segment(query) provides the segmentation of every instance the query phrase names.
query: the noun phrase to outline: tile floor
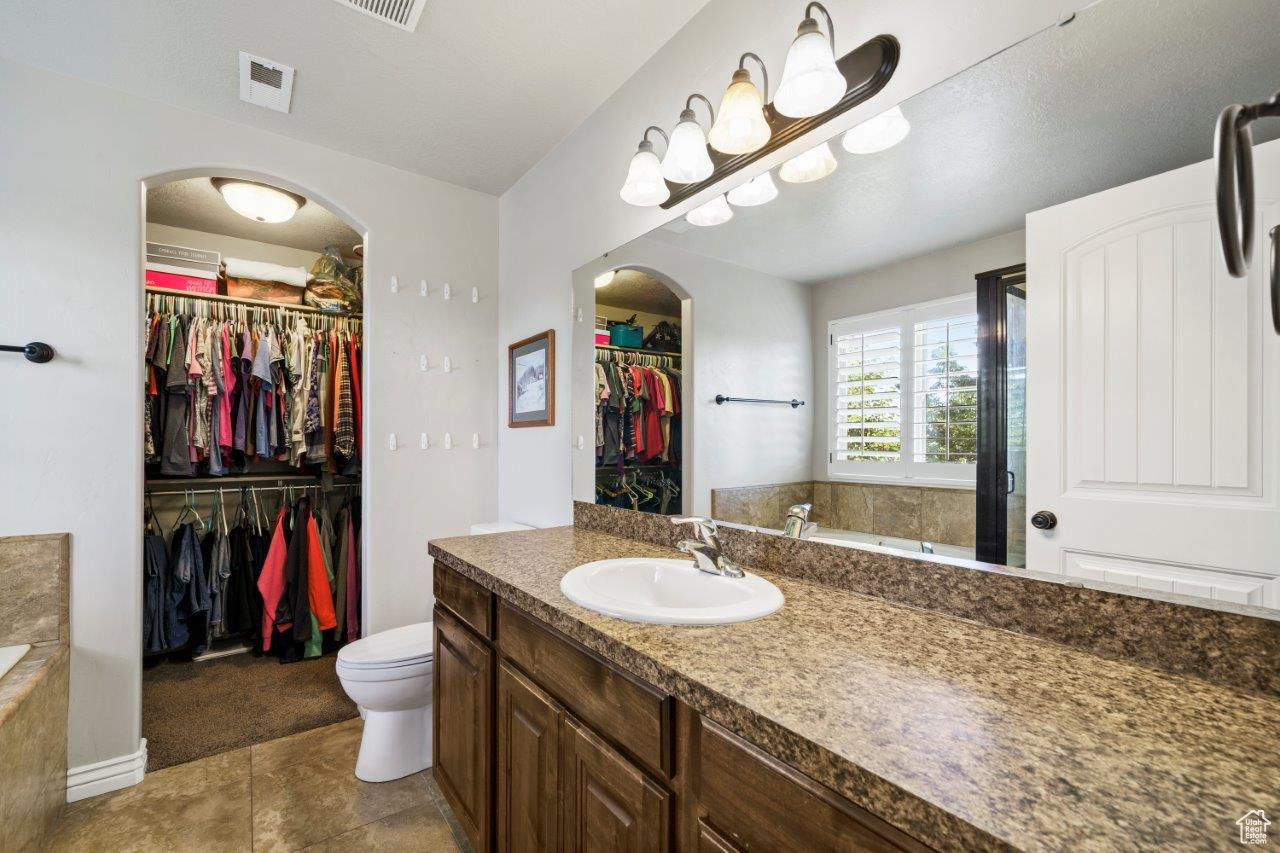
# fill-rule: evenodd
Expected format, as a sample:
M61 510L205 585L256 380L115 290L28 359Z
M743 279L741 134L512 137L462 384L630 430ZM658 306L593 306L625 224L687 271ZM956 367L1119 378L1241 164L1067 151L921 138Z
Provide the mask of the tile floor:
M60 851L280 851L467 851L471 850L428 771L384 784L361 783L353 774L361 730L359 718L148 773L141 785L68 805L49 849Z

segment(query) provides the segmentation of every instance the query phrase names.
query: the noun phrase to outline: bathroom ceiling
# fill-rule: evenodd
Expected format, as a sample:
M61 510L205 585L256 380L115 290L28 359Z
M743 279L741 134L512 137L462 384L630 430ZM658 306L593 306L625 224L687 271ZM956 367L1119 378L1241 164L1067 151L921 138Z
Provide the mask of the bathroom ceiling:
M624 268L617 270L610 284L595 290L596 303L617 308L679 318L681 314L681 300L665 285L651 276L639 270Z
M778 182L780 197L760 208L737 208L731 222L710 228L658 228L649 237L687 250L802 283L819 283L959 244L1023 228L1026 213L1212 157L1214 124L1219 111L1229 103L1262 101L1280 88L1280 3L1275 0L1105 0L1080 12L1073 24L1048 30L902 103L913 129L897 147L868 157L849 154L831 140L840 168L821 182L795 185ZM1280 137L1280 120L1255 124L1256 142Z
M706 0L525 2L506 0L429 0L415 33L407 33L343 5L325 0L223 0L211 3L151 0L16 0L0 4L0 56L80 78L173 105L225 118L494 194L502 193L586 118L706 4ZM280 114L238 101L237 53L240 49L297 68L291 114Z
M340 218L315 202L308 200L289 221L282 223L264 223L245 218L230 208L208 178L195 178L172 182L148 189L146 201L146 219L150 222L321 253L328 246L337 244L348 257L362 237Z

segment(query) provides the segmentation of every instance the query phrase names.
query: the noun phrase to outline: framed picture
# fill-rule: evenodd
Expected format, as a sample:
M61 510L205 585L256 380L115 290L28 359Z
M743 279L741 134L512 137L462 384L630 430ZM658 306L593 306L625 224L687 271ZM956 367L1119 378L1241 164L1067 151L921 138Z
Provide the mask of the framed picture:
M509 427L554 426L555 394L555 330L549 330L509 345Z

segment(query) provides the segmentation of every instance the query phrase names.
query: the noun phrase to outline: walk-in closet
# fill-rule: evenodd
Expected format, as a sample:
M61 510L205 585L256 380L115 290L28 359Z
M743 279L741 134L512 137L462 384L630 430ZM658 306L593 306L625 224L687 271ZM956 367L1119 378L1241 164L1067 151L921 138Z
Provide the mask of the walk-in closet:
M684 379L683 303L680 297L666 284L643 270L625 267L604 272L595 279L595 435L596 454L595 503L673 516L683 512L684 468L688 460L682 410Z
M333 657L338 647L361 636L361 523L363 238L348 223L316 201L280 187L211 174L150 187L146 193L144 306L146 312L143 380L145 488L142 732L151 770L350 718L357 713L335 677Z

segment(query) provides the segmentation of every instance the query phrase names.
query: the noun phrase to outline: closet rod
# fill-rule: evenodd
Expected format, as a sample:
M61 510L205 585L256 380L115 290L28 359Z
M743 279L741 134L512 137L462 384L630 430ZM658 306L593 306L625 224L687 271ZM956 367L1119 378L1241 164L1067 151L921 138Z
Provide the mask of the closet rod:
M182 298L193 298L254 307L261 307L315 314L331 317L358 320L362 320L362 314L357 314L327 311L309 306L291 305L268 301L225 296L214 294L192 293L151 286L145 286L145 291L149 294Z
M327 487L320 485L305 485L282 483L278 485L262 486L231 486L203 489L189 489L147 490L146 495L207 495L223 493L232 493L244 491L251 492L276 492L288 489L299 490L318 490L326 492L341 489L359 489L361 484L337 484Z
M616 346L612 345L596 344L595 349L634 353L655 356L661 356L673 358L682 358L682 353L666 352L629 347Z
M188 478L159 478L147 480L145 487L148 490L170 486L176 487L182 484L188 484L192 487L211 486L226 488L237 488L241 485L261 484L304 485L324 485L324 481L314 474L231 474L220 477L211 476ZM334 475L331 481L331 485L360 485L359 480L352 475Z

